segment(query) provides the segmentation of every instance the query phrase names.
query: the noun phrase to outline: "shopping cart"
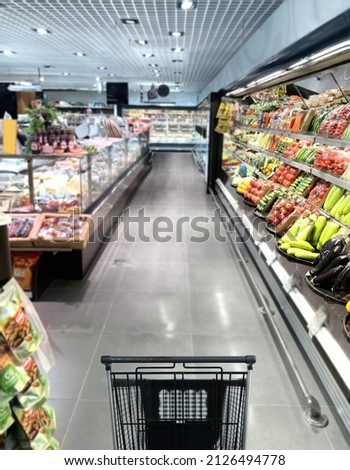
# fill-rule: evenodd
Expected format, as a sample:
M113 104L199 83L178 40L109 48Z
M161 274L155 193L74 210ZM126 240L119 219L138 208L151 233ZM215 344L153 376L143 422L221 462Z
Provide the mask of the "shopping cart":
M121 357L101 356L101 362L105 365L112 423L113 447L120 450L171 449L205 450L216 449L245 449L248 403L252 369L256 360L255 356L231 357ZM112 371L112 365L118 365L119 371ZM135 364L134 370L130 371L131 365ZM227 370L223 369L222 364L226 365Z

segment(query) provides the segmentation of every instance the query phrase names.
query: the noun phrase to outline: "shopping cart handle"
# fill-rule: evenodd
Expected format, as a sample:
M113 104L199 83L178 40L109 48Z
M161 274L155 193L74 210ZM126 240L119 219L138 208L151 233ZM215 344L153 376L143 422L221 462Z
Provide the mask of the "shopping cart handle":
M225 356L136 356L130 357L108 356L102 356L101 361L106 367L110 367L112 363L142 363L140 364L149 363L243 363L251 365L256 363L256 355L247 355L245 356L231 356L233 357Z

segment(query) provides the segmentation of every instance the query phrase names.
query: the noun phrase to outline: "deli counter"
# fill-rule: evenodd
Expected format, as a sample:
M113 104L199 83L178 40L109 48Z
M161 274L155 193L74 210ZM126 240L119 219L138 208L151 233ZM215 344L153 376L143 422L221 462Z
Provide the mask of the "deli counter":
M100 138L87 141L86 149L76 153L67 153L55 155L0 155L0 211L11 213L11 224L9 228L10 246L12 252L50 252L53 277L67 279L82 279L138 186L151 168L148 131L120 139L114 138Z

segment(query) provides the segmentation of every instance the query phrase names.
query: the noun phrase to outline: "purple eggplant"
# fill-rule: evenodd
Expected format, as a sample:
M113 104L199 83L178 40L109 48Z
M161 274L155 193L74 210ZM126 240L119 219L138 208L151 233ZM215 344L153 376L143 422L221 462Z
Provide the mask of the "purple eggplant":
M334 268L338 266L345 267L348 262L350 262L350 254L344 254L342 255L337 256L328 264L329 265L318 274L323 274Z
M344 266L342 265L338 265L318 275L312 281L315 286L332 286L334 281L344 268Z
M332 290L335 295L340 298L344 298L345 296L349 295L350 291L350 261L342 270L338 275L335 280Z
M324 271L333 260L335 258L346 253L347 251L347 243L343 237L339 236L340 237L334 237L326 242L321 251L319 256L316 260L320 260L313 267L310 271L311 276L314 276Z

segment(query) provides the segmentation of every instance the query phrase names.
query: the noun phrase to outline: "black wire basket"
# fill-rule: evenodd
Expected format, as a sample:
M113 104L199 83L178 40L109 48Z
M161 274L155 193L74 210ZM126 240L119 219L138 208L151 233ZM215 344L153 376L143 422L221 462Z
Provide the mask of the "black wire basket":
M141 450L145 449L162 450L180 449L184 450L243 449L245 445L248 401L250 384L250 375L255 359L254 355L237 358L114 358L104 355L101 359L106 368L111 411L114 448L126 450ZM224 360L235 364L243 363L248 366L243 370L224 371L220 364ZM114 363L122 364L139 363L135 370L125 372L111 371Z

